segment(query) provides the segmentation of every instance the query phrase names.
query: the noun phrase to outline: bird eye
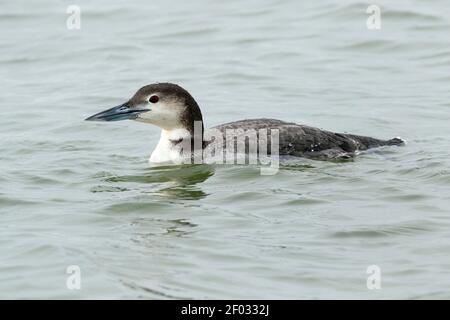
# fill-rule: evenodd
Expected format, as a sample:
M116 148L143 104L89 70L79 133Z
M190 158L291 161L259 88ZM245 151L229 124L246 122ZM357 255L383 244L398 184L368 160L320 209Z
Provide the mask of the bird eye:
M152 103L157 103L159 101L159 97L155 95L153 95L149 98L149 102Z

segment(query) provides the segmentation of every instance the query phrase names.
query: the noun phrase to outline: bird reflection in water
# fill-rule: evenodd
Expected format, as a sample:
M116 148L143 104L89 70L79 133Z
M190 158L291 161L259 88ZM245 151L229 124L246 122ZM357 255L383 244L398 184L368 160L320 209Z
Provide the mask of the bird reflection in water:
M198 185L205 181L214 174L214 166L203 164L200 165L184 165L157 167L151 167L136 175L115 176L106 178L105 181L115 183L129 183L150 184L159 185L157 188L150 191L146 190L145 192L157 196L175 200L197 200L208 196Z

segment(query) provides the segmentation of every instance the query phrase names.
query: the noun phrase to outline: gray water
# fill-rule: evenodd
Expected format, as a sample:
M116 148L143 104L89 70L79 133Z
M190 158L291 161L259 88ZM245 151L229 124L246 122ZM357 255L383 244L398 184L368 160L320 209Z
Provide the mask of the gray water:
M450 124L450 6L448 1L277 1L273 0L229 1L53 1L0 1L0 278L0 298L163 298L385 299L424 298L450 298ZM160 135L158 128L137 122L97 123L83 122L84 117L126 101L140 86L159 81L177 82L191 92L202 108L207 127L243 118L272 117L336 131L386 138L400 136L408 141L405 147L389 147L364 153L351 162L335 163L302 160L281 168L275 176L261 176L258 167L240 166L149 168L147 160ZM81 7L81 30L66 29L66 7L74 3ZM381 7L381 30L368 30L366 8L372 3ZM66 285L69 265L78 265L81 271L81 290L69 290ZM377 265L381 273L381 289L369 290L366 283L370 265Z

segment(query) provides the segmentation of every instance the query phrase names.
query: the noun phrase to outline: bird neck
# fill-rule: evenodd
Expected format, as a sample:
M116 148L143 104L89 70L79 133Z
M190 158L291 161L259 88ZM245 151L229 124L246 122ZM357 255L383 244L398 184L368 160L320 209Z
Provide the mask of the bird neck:
M184 110L180 118L180 127L181 127L189 131L192 136L196 136L201 135L202 139L204 130L202 113L199 106L192 96L190 95L186 97L184 102L185 106Z
M162 129L159 141L156 147L152 153L149 161L153 163L189 163L193 155L203 150L203 127L200 123L196 123L194 128L190 130L186 128L180 128L168 130L166 129Z
M184 110L179 119L179 124L174 128L168 128L162 129L160 139L150 158L150 162L167 162L184 163L198 152L202 151L204 146L204 128L201 110L195 100L189 95L184 102L185 106Z

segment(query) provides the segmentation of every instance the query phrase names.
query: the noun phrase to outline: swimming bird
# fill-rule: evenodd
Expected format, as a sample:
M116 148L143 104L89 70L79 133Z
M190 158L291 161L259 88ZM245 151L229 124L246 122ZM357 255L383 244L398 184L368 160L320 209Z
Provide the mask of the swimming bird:
M256 139L261 139L262 130L267 129L271 132L275 129L278 133L278 155L302 157L318 160L331 160L350 159L360 151L382 146L400 145L405 142L399 138L384 140L352 134L331 132L308 126L274 119L249 119L226 123L214 127L208 130L204 130L202 114L199 106L189 92L180 86L172 83L155 83L140 88L131 99L120 105L96 114L86 119L88 121L116 121L129 119L155 125L161 128L160 139L149 160L153 164L179 163L186 160L186 155L182 155L183 151L182 141L188 141L192 148L189 153L190 157L197 152L209 147L214 144L217 139L206 139L210 132L225 134L229 130L240 130L238 135L245 135L248 130L256 130ZM251 152L246 139L245 154ZM268 153L273 153L269 141ZM200 142L195 142L197 137ZM225 148L226 143L221 145Z

